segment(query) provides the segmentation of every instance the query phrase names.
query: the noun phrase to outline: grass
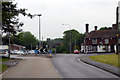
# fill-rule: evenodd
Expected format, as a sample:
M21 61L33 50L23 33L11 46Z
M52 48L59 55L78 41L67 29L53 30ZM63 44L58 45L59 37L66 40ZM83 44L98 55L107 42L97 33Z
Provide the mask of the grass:
M119 63L120 64L119 60L120 61L118 57L120 57L120 53L119 55L111 54L113 55L100 55L90 56L89 58L95 61L96 61L107 64L112 65L118 67L120 67Z
M4 72L5 70L9 68L8 66L1 64L0 65L0 72Z
M0 58L0 62L6 62L11 59L7 58Z
M5 70L9 68L8 66L1 64L0 65L0 72L4 72ZM10 59L7 58L0 58L0 62L6 62Z

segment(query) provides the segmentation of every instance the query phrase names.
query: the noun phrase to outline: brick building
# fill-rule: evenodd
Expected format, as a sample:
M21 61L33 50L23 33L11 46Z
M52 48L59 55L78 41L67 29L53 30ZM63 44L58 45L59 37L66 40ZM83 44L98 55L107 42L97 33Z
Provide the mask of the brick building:
M23 46L15 44L11 44L10 46L10 50L24 50L26 48Z
M116 45L117 41L116 36L116 30L117 28L115 24L111 25L113 26L107 29L109 30L97 30L97 26L93 27L96 29L90 32L89 31L89 24L86 24L86 34L85 39L83 44L81 44L81 52L89 53L92 52L115 52L116 50ZM119 47L120 49L120 32L119 34L119 40L118 38Z

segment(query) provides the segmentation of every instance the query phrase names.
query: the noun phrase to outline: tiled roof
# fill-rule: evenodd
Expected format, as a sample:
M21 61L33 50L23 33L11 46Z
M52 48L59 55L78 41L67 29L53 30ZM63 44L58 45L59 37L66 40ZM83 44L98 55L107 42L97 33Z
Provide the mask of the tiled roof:
M99 30L97 31L92 31L86 35L86 38L116 38L116 31L114 30ZM119 34L120 36L120 33Z
M11 45L19 47L25 48L25 46L23 46L15 44L11 44Z

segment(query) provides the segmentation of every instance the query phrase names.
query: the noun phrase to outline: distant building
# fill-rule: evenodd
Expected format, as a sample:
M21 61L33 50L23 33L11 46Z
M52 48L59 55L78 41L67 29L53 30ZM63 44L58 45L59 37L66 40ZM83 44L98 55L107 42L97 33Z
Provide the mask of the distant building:
M8 45L0 45L0 50L8 49L9 48Z
M15 44L11 44L10 46L10 50L23 50L27 47L19 45Z
M86 34L85 38L84 43L81 44L81 52L89 53L94 52L115 52L116 50L116 42L117 44L116 35L116 30L117 28L115 24L111 25L113 26L111 27L107 30L97 30L97 26L95 26L95 30L94 30L90 32L89 31L89 24L86 24ZM119 37L119 41L118 39L119 45L119 49L120 47L120 39ZM120 37L120 34L119 32L119 36Z

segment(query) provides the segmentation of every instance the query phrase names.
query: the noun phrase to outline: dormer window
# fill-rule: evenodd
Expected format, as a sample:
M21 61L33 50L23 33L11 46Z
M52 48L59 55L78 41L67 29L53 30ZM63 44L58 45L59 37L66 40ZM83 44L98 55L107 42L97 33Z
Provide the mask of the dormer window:
M109 39L105 39L105 44L108 44L109 43Z
M97 44L97 39L95 37L93 40L92 38L92 43L95 44Z

